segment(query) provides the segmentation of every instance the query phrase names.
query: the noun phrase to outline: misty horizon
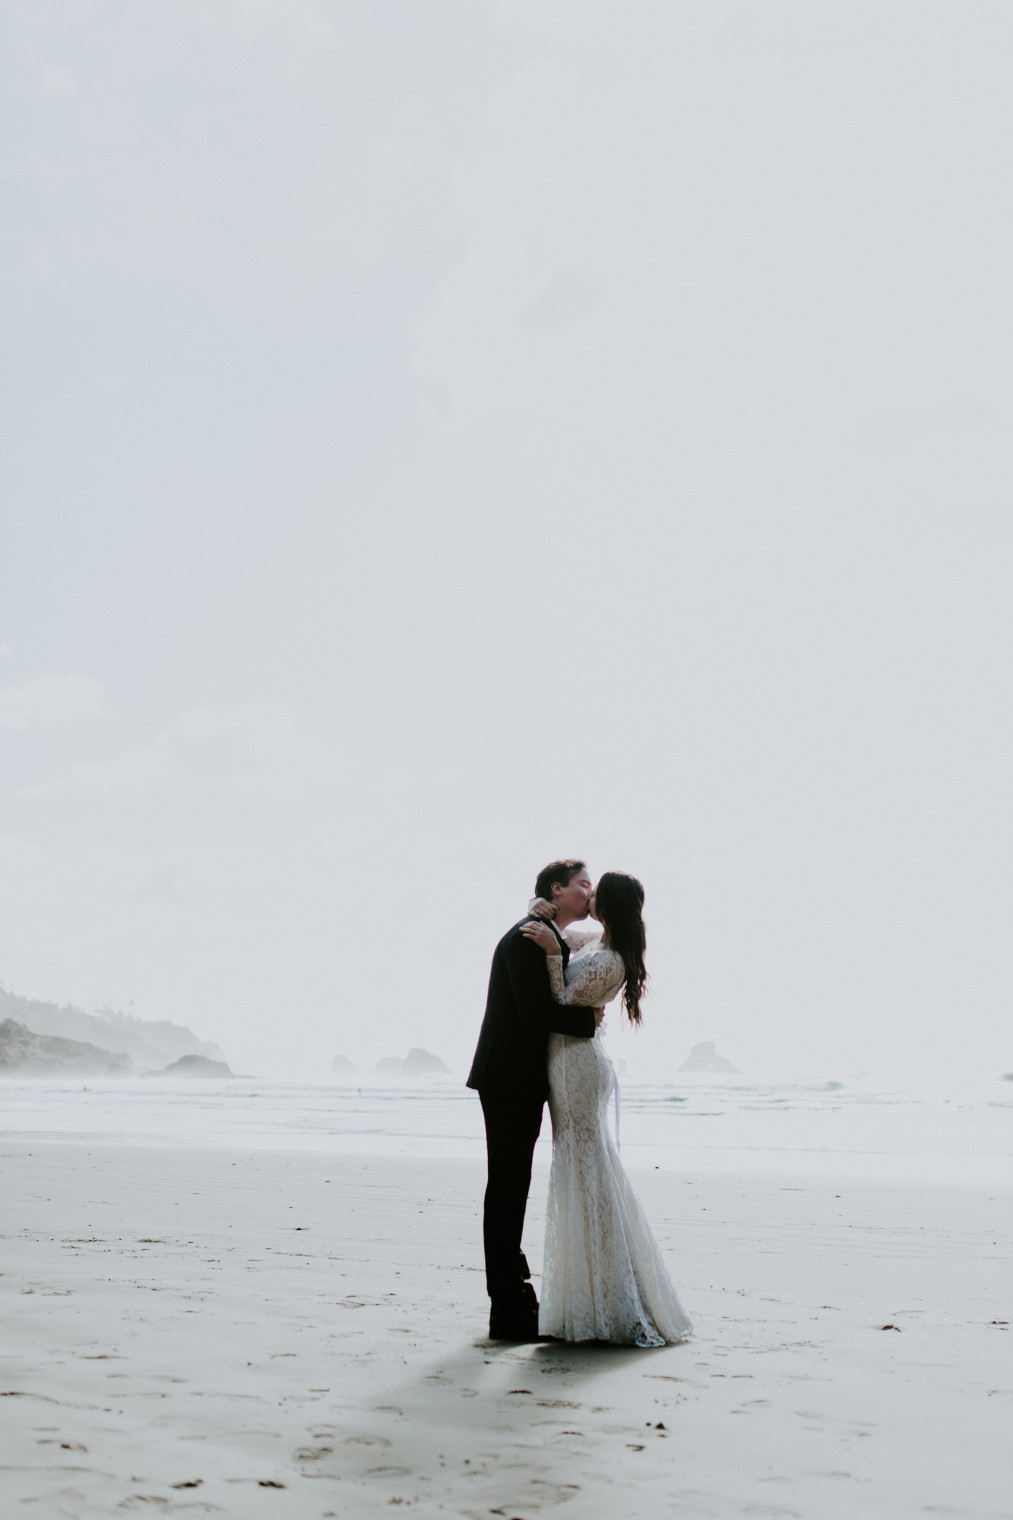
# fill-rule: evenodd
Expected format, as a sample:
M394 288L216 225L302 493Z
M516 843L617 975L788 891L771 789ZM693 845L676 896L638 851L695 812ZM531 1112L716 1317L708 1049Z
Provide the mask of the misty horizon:
M564 854L644 881L652 995L640 1041L609 1023L616 1055L671 1071L708 1039L744 1073L933 1072L990 1081L1011 1069L1010 961L1011 389L1007 351L1012 16L998 8L940 3L637 4L619 11L522 0L365 8L339 3L77 5L50 0L5 15L4 102L12 193L6 262L7 448L0 704L3 749L0 977L29 997L173 1020L223 1047L236 1071L309 1071L343 1053L363 1067L419 1044L462 1071L477 1036L494 944L522 914L539 867Z

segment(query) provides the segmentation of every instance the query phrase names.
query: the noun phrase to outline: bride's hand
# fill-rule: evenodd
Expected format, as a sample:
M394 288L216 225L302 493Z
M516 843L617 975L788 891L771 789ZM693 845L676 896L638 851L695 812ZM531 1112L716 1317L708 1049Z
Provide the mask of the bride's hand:
M547 925L540 922L530 921L520 926L520 933L541 947L547 954L560 956L561 952L559 942Z
M546 900L536 896L529 902L527 910L528 914L544 920L550 920L555 917L556 909L554 905Z

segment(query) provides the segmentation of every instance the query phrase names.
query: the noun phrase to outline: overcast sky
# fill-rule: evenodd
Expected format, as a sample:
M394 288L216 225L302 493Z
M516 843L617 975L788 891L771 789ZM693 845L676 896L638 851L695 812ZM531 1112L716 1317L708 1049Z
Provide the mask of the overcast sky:
M324 1072L337 1051L364 1065L418 1043L464 1071L478 1029L493 944L522 911L538 867L564 853L644 880L654 996L631 1056L639 1073L668 1075L695 1041L711 1039L745 1071L835 1075L925 1066L992 1077L1011 1068L1011 560L1013 556L1013 9L1002 0L625 0L144 0L10 0L3 10L5 452L0 633L0 978L24 994L185 1022L244 1070Z

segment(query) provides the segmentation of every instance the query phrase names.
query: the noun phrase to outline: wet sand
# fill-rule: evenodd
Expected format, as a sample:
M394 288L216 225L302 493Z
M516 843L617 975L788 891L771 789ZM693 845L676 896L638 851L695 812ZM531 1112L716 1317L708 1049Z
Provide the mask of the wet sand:
M488 1342L480 1249L481 1164L470 1162L5 1141L3 1145L3 1350L0 1358L1 1488L6 1514L83 1518L138 1513L249 1517L490 1516L659 1517L1013 1517L1011 1192L873 1184L847 1179L652 1170L633 1174L697 1332L687 1344L655 1351L600 1347L508 1346ZM526 1239L539 1257L545 1172L536 1177Z

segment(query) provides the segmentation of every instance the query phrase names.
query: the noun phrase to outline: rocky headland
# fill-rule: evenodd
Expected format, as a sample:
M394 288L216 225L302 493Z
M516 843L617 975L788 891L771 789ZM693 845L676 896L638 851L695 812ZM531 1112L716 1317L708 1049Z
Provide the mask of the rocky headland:
M114 1075L124 1076L148 1071L160 1074L191 1058L221 1069L200 1074L231 1075L222 1050L214 1043L200 1041L189 1028L166 1021L149 1021L106 1007L91 1015L72 1005L59 1005L22 997L0 985L0 1076Z
M0 1022L0 1075L37 1076L83 1075L126 1075L134 1070L130 1056L122 1052L110 1052L90 1043L36 1033L14 1019L8 1018Z
M199 1040L189 1028L164 1020L150 1021L107 1007L90 1014L73 1005L59 1005L18 995L0 985L0 1022L12 1018L35 1034L89 1044L105 1051L122 1053L129 1058L129 1064L139 1069L161 1068L185 1055L197 1054L223 1062L226 1056L216 1044Z

